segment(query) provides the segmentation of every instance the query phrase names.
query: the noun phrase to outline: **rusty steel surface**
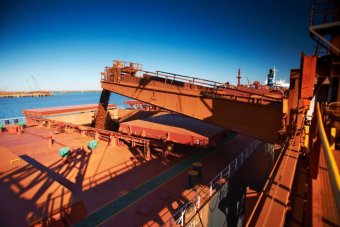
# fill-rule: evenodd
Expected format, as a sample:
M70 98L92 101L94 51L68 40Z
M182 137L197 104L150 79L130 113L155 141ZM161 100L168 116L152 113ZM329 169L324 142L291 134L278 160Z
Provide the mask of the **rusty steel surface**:
M4 132L0 137L0 150L2 154L0 169L1 173L0 178L1 182L0 187L1 200L0 213L1 226L65 226L65 219L68 226L73 225L85 216L108 202L119 198L131 189L143 185L157 174L168 170L195 154L195 150L177 148L175 157L171 156L166 163L161 156L153 156L151 160L146 160L137 152L132 152L126 145L116 146L108 146L104 141L99 142L95 152L86 148L86 144L94 138L82 135L75 132L54 134L55 129L47 127L26 127L22 135L14 135ZM66 146L72 149L69 159L61 158L58 153L59 149ZM48 143L48 135L53 135L54 144L51 148ZM174 183L172 188L178 190L186 190ZM156 207L158 212L163 207ZM241 146L246 143L243 138ZM138 221L135 226L143 223ZM177 174L173 178L178 179ZM234 149L236 153L239 149ZM20 161L11 162L19 159Z
M309 225L318 226L330 225L331 226L339 226L340 224L339 187L340 177L339 172L340 160L339 151L335 143L335 132L333 135L329 130L331 125L328 117L329 111L333 106L329 105L326 111L321 111L319 102L316 106L317 114L317 120L316 118L313 125L315 127L311 134L312 136L311 141L313 141L310 148L311 152L309 164L310 170L310 182L309 190L310 192L308 206L307 204ZM328 119L326 122L322 122L326 119ZM338 127L334 127L335 130Z
M154 189L145 190L146 194L132 200L131 204L123 206L121 211L112 215L112 216L107 219L104 217L110 212L115 212L114 208L121 206L126 201L112 201L114 206L110 206L102 207L102 211L98 212L97 214L101 213L101 215L94 214L93 218L89 218L87 223L91 226L97 225L100 226L171 226L167 221L172 217L177 219L178 215L174 215L181 210L183 204L193 199L196 193L194 190L187 188L188 179L187 171L183 171L176 176L165 182L160 184L153 183ZM248 137L237 135L236 137L226 144L209 151L207 156L199 161L203 164L204 172L201 184L195 189L203 194L207 191L209 192L208 183L214 177L229 163L240 154L243 149L250 145L253 140ZM125 195L131 196L131 194L135 194L138 189L134 188ZM155 178L150 178L144 185L153 180ZM191 161L188 167L191 168ZM185 165L184 162L181 166ZM202 204L204 202L202 198ZM178 226L178 224L172 226ZM90 222L95 221L96 223ZM218 209L216 204L216 209Z
M137 105L145 105L146 103L136 100L126 100L122 103L132 106Z
M280 157L271 174L268 179L263 191L259 197L255 208L249 218L247 226L265 226L269 225L278 226L283 226L286 218L286 214L289 204L290 195L293 188L293 183L299 156L301 153L301 142L304 138L302 133L304 126L304 116L306 113L311 98L314 92L314 85L316 65L316 57L302 56L301 61L301 69L291 71L289 95L288 100L288 134L289 138L283 146Z
M332 189L332 184L331 179L329 175L329 169L324 152L322 147L320 147L319 162L317 167L318 171L318 175L317 178L313 178L311 183L312 185L311 195L310 196L312 200L312 213L310 222L314 226L323 226L328 224L335 226L339 226L340 222L340 217L339 213L340 209L337 205L336 200L334 193ZM339 151L338 150L334 152L338 155ZM339 158L337 163L339 164Z
M105 75L101 82L101 85L103 89L154 105L220 126L227 129L268 142L272 143L278 140L278 133L282 128L282 101L277 101L278 99L268 97L249 93L250 92L235 91L235 95L225 96L219 95L225 90L222 90L215 94L210 92L212 90L207 88L196 86L172 80L165 81L155 77L144 75L142 78L125 74L117 77L110 75Z
M289 202L290 193L292 189L297 164L299 155L301 137L298 135L288 141L289 145L287 150L281 150L281 156L268 179L263 191L262 192L253 211L248 220L246 226L284 226L286 213L288 208Z
M304 105L307 106L309 105L310 101L314 94L314 84L316 77L316 59L318 59L314 56L303 56L302 59L302 66L301 68L302 72L302 77L301 86L299 89L300 93L300 97L304 100Z
M292 116L291 118L291 113L297 108L298 104L298 100L300 81L300 69L292 69L290 73L290 86L288 94L288 109L287 120L288 126L289 124L291 129L292 127L292 123L294 120Z
M164 115L126 122L120 124L119 131L123 133L132 135L161 140L171 141L177 143L198 146L203 146L203 147L215 145L222 137L225 133L224 129L195 119L173 114Z
M94 111L98 109L98 104L85 104L83 105L64 106L58 107L41 108L35 109L29 109L23 110L23 114L26 116L44 116L55 115L60 114L77 112L84 111ZM111 104L110 103L109 108L114 108L117 106L113 104Z

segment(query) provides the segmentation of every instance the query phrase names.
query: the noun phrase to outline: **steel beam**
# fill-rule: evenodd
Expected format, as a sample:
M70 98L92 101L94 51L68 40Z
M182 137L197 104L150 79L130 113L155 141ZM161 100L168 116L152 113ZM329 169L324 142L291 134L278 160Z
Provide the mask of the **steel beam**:
M207 95L203 93L198 89L191 89L187 87L155 80L149 77L144 78L127 75L122 75L119 81L102 80L101 85L103 89L109 91L151 104L182 114L211 123L236 132L271 143L277 142L278 137L278 133L282 128L282 102L276 102L265 104L258 104L250 102L238 101L211 95Z

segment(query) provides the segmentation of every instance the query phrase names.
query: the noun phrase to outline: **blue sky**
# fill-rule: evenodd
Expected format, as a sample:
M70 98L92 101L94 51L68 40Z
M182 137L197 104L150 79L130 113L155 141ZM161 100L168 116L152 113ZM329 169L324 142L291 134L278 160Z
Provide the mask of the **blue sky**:
M152 71L159 70L224 82L236 83L237 68L241 68L241 73L251 81L257 80L264 82L269 69L273 66L277 66L279 78L288 80L290 68L299 68L301 51L311 55L314 45L308 34L310 2L306 0L226 1L173 0L145 1L96 1L58 0L42 1L38 0L16 1L5 0L0 2L0 89L15 90L29 90L28 79L32 87L31 74L35 77L42 89L54 90L75 89L80 90L100 88L100 72L115 59L137 62L143 64L144 69ZM246 78L241 82L246 83Z

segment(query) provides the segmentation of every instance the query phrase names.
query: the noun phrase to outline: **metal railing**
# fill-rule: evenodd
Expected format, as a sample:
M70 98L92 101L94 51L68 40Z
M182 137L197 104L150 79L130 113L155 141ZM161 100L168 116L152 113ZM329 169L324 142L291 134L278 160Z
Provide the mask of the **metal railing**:
M331 5L325 5L330 3L328 2L324 2L323 4L317 3L313 3L315 4L311 7L310 20L310 26L317 25L339 21L338 15L340 14L340 9L335 8L335 6Z
M329 54L329 52L335 52L335 54L339 55L340 51L339 47L333 43L329 37L335 36L337 31L340 24L339 16L340 14L340 10L337 6L335 1L314 1L311 8L310 19L310 25L309 30L312 35L312 38L316 41L318 45L316 49L316 55L320 50L320 48L324 48L321 50L326 50L325 54ZM321 32L320 30L327 31L327 36Z
M253 95L257 97L258 100L273 102L277 101L282 102L282 98L275 97L266 95L263 90L259 89L243 89L236 86L225 83L189 76L172 73L161 71L157 71L153 72L144 70L138 70L135 76L141 78L148 76L161 79L165 84L174 85L178 85L178 83L183 83L181 86L194 89L200 89L206 94L216 95L229 98L235 99L235 97L243 98L249 100L253 100ZM118 75L114 75L115 71L112 67L106 67L104 71L101 74L101 81L113 81L117 80ZM120 79L121 79L123 75L119 75Z
M219 82L204 79L188 76L160 71L153 72L139 69L138 68L139 72L152 76L165 79L165 80L170 82L170 83L174 81L180 82L187 83L191 85L195 85L210 88L216 89L217 88L223 88L227 86L226 84ZM110 76L110 71L111 67L106 67L104 71L104 72L101 73L101 80L109 80L111 75ZM236 86L230 85L228 85L228 87L233 88ZM141 74L138 75L142 76Z
M128 142L134 142L139 145L157 147L161 148L163 143L161 141L150 139L134 136L118 132L95 128L86 126L78 125L71 123L64 122L46 118L27 116L27 119L31 121L33 125L40 125L46 127L56 128L59 130L73 130L74 132L83 133L94 138L96 133L98 134L100 140L106 141L106 142L110 141L114 138L121 139Z
M321 142L326 161L327 163L330 180L334 194L335 195L338 208L340 209L340 179L339 170L337 166L337 164L335 160L328 140L327 137L323 123L323 117L321 113L319 101L316 106L317 113L318 129L319 135Z
M24 117L17 117L13 118L6 118L0 119L0 125L4 125L4 126L6 125L15 124L22 123L20 122L24 123L26 122L26 118Z
M190 220L198 211L203 204L209 201L212 197L221 187L221 183L220 183L222 179L228 179L244 162L257 148L261 142L256 140L257 141L252 142L250 146L249 146L238 156L229 164L218 174L208 183L210 189L205 191L200 190L196 192L191 200L186 203L178 210L173 214L171 218L164 222L163 226L183 226L186 224L185 220ZM187 217L187 210L194 210L192 216ZM228 192L226 189L225 196L226 196Z
M177 74L160 71L153 72L142 70L140 71L151 76L153 76L157 78L161 78L165 80L165 83L172 84L175 82L181 82L189 85L190 86L196 86L196 88L199 88L212 89L206 92L212 92L216 94L220 91L219 95L224 95L224 91L227 90L231 91L234 95L232 96L237 96L236 92L240 92L242 93L244 98L251 98L251 95L256 95L260 97L264 100L267 99L273 101L282 101L282 99L281 98L277 98L265 95L266 94L261 93L261 90L255 90L254 88L254 91L248 90L241 90L237 87L236 86L225 83L194 77Z
M178 81L185 82L194 85L202 86L215 89L218 88L226 87L227 85L225 84L223 83L210 80L203 79L195 77L186 76L162 71L156 71L156 76L159 77L163 77ZM232 85L228 85L230 88L235 87Z

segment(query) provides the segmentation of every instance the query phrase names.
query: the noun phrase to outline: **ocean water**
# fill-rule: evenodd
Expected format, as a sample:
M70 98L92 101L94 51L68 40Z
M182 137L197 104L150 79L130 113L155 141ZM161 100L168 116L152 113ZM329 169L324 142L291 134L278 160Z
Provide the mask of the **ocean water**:
M64 106L76 105L85 104L95 104L99 103L101 92L87 92L83 93L79 92L72 92L64 94L59 93L55 91L54 96L46 97L33 97L11 98L0 98L0 119L20 117L23 116L22 110L27 109ZM110 102L119 106L123 106L123 101L129 99L129 98L112 93L111 92Z

